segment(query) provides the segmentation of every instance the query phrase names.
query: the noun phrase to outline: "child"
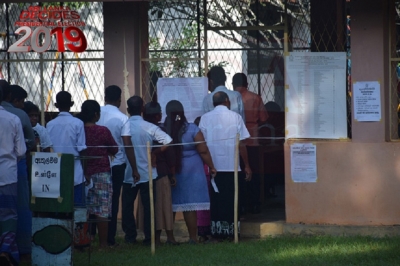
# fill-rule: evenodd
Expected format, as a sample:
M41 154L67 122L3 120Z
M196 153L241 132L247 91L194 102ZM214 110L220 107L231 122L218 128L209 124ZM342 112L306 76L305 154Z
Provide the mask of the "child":
M24 111L28 114L30 121L31 124L35 134L35 143L36 147L40 146L40 151L45 152L49 152L51 151L52 143L50 139L49 135L45 127L44 127L38 123L40 110L39 112L39 107L33 103L29 101L25 101L27 102L24 102Z
M61 91L56 96L56 101L55 105L59 110L60 112L58 116L48 123L46 127L53 145L54 152L59 153L73 154L75 156L79 156L82 151L86 149L84 126L83 122L79 119L72 116L69 112L74 103L71 99L71 94L65 91ZM85 180L81 161L76 159L74 165L74 206L85 207Z

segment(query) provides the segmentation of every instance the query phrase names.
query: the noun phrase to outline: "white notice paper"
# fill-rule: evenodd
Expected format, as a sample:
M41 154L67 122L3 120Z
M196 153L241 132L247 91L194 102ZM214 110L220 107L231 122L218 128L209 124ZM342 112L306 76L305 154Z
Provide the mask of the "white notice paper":
M193 122L195 119L203 114L202 107L202 103L204 98L208 93L208 79L205 77L195 77L193 78L159 78L157 84L157 91L158 101L161 106L162 110L162 122L164 121L166 116L166 112L165 108L168 102L172 100L177 100L181 102L184 108L185 115L188 121L189 122Z
M285 74L286 134L286 138L308 138L331 139L347 138L346 89L346 53L342 52L292 52L289 56L285 56Z
M309 143L302 144L291 144L291 174L293 182L316 182L317 180L316 152L316 145Z
M355 82L353 85L354 112L354 120L363 121L381 121L381 112L380 89L380 83L377 81L371 81L369 82Z
M32 196L36 197L45 198L56 198L60 197L60 174L61 158L61 154L55 153L49 153L37 152L33 153L32 160L32 171L31 175L32 185Z

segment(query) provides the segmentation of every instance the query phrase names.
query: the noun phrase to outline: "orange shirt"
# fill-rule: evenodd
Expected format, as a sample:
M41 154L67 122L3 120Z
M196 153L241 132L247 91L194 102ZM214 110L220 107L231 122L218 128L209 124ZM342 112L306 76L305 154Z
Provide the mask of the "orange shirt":
M266 121L268 117L268 114L261 98L259 95L249 91L246 88L240 87L235 89L241 93L244 106L244 110L246 121L246 127L252 137L258 137L258 127L259 123L262 123ZM246 139L246 145L254 146L258 145L258 141L255 139Z

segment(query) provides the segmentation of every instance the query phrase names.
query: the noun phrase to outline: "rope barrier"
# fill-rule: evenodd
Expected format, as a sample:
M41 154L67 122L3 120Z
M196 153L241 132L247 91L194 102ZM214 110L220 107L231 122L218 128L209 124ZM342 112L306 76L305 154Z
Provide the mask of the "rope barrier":
M197 141L199 142L194 142L176 143L172 143L164 145L150 145L150 147L154 148L166 146L178 146L183 145L181 146L189 145L193 145L203 143L207 143L207 141ZM133 148L137 147L144 148L148 146L144 145L136 145L128 146L124 145L118 146L120 145L112 146L88 146L84 145L88 148L103 148L118 147L116 148L123 147L133 147ZM251 137L244 140L251 139L269 139L278 140L285 139L285 137ZM81 147L83 146L54 146L53 144L52 148L57 147L70 148ZM213 142L228 140L233 140L236 138L227 138L223 139L213 140Z

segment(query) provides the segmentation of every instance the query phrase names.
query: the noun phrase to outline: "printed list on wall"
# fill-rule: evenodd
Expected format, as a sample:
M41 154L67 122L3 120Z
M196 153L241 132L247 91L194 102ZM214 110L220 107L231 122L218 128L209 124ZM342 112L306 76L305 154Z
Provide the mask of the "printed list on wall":
M286 92L285 96L286 108L286 138L307 138L332 139L347 138L346 94L346 54L343 52L323 52L319 53L303 52L294 52L285 57L285 66L286 70L285 81Z

